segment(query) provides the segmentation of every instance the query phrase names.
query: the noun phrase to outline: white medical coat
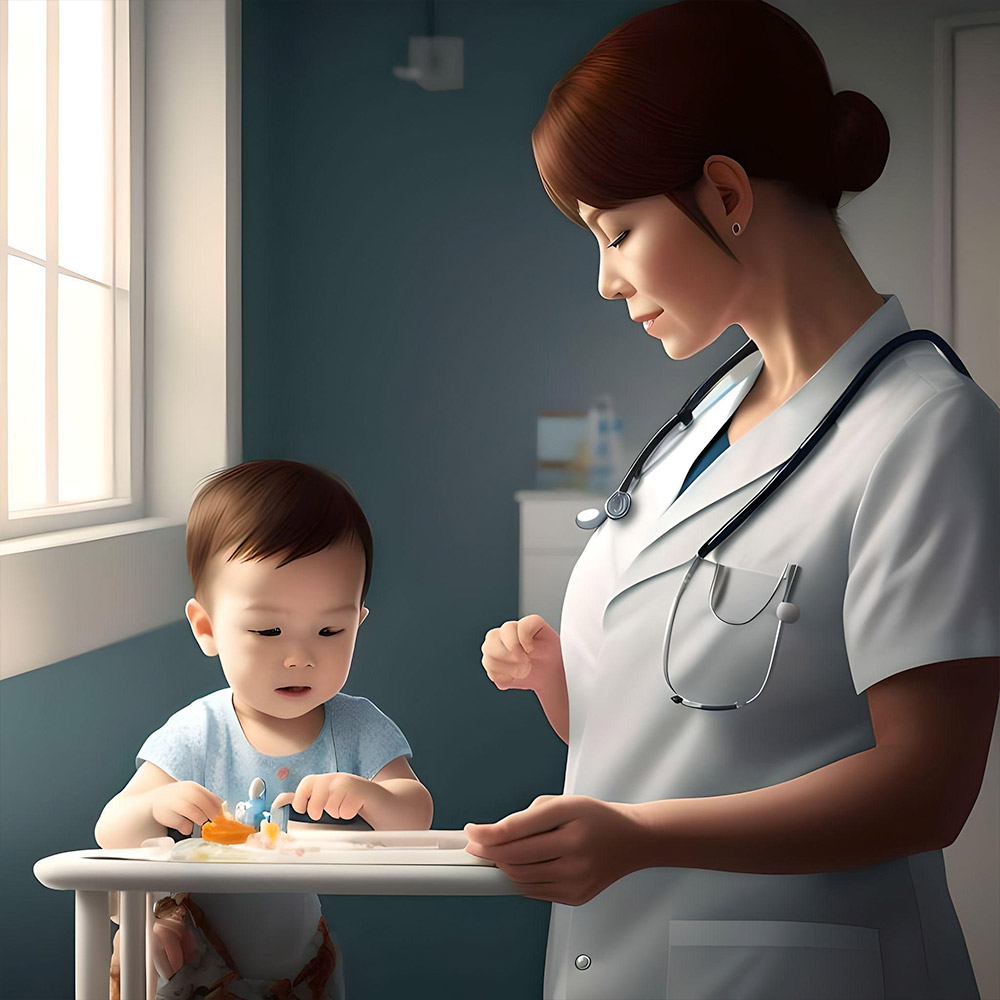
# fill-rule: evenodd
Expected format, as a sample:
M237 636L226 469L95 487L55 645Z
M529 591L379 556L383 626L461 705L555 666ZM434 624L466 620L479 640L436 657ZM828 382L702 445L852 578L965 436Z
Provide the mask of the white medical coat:
M670 433L633 493L633 508L623 521L606 521L590 539L569 580L562 616L562 644L569 695L569 748L564 792L623 802L724 795L781 783L875 746L865 688L919 664L1000 654L998 504L1000 500L1000 413L993 401L923 341L897 350L868 381L808 461L710 559L777 580L787 562L800 566L792 599L802 611L798 621L785 627L771 676L758 700L737 711L701 711L674 704L663 678L662 646L667 614L688 561L797 448L868 358L886 341L910 328L896 296L883 296L884 303L791 398L720 455L682 495L676 495L694 460L733 413L760 371L759 354L745 360L702 402L688 428ZM581 907L553 903L545 974L545 998L712 1000L928 1000L978 997L964 939L949 897L941 852L936 850L859 869L817 874L774 875L673 868L646 869L627 875ZM680 638L689 659L671 666L671 681L680 693L699 701L692 659L704 670L766 670L774 627L739 638L711 619L706 600L703 626Z

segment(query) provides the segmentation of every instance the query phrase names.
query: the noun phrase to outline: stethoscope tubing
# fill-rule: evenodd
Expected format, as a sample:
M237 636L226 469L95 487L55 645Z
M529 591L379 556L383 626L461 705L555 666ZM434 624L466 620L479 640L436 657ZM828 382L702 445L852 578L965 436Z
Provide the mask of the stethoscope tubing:
M692 708L710 711L738 710L752 703L764 691L775 661L785 621L779 614L778 621L765 675L757 691L746 700L723 704L712 704L696 702L681 695L674 687L670 679L668 653L675 619L681 596L699 564L707 560L697 554L692 559L671 604L661 652L664 680L672 693L671 701ZM799 566L787 563L768 599L757 612L744 622L730 622L719 615L713 602L720 564L715 563L709 601L710 607L718 620L733 627L744 625L755 618L769 605L782 582L786 583L781 602L789 602Z
M789 459L785 461L764 487L756 494L698 549L698 555L704 558L742 526L809 457L863 385L887 357L906 344L918 341L928 341L962 374L971 378L967 369L950 345L937 334L928 329L910 330L890 340L871 356L820 421ZM591 531L609 518L617 520L625 516L632 505L630 491L641 478L643 465L669 432L681 422L686 428L693 419L693 411L715 386L740 362L758 350L756 344L748 340L698 387L675 414L655 433L631 465L617 491L608 498L601 513L595 510L596 517L584 518L585 511L577 516L576 524Z
M799 609L790 606L793 617L782 614L782 605L777 610L778 622L764 679L757 691L748 699L727 704L704 704L685 698L676 691L670 680L668 654L671 636L680 599L697 566L746 522L810 456L861 388L887 357L905 345L918 341L929 341L963 376L972 377L954 350L937 334L927 329L909 331L888 341L869 358L806 438L763 487L699 548L691 561L671 604L664 636L662 654L664 680L672 693L671 700L687 707L711 711L722 711L746 707L760 695L766 686L775 661L785 621L796 621ZM618 490L604 503L604 518L597 509L582 512L576 517L579 527L596 528L608 517L616 520L625 516L631 505L630 489L640 480L643 465L666 435L679 423L689 425L693 419L693 410L734 366L758 349L752 341L748 341L689 396L684 405L650 440L630 467ZM769 604L783 578L786 583L783 601L788 603L798 567L788 563L765 607ZM716 562L709 599L713 613L722 621L713 603L719 566Z
M630 491L640 478L644 464L668 434L680 423L687 427L693 419L693 411L708 394L735 366L759 349L749 340L718 368L692 393L681 407L650 439L630 466L618 488L605 502L601 510L593 509L594 517L584 518L590 511L581 512L576 519L577 526L586 530L593 530L608 518L618 520L626 515L631 505Z
M896 337L882 346L862 367L828 411L793 454L758 493L699 548L698 554L703 557L720 545L745 523L809 457L865 383L888 356L903 346L916 341L930 341L961 374L971 377L967 369L950 345L934 332L927 330L913 330Z

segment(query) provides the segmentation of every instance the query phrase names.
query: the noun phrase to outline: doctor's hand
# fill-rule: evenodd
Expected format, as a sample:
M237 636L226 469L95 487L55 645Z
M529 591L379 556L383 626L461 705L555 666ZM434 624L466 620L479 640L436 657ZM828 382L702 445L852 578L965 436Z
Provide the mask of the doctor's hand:
M515 621L509 621L487 632L482 648L482 663L489 677L499 690L515 689L536 690L554 680L564 670L559 635L540 615L532 614Z
M284 792L277 796L270 807L272 811L290 803L295 812L308 815L312 820L319 820L325 812L335 819L354 819L376 789L376 783L345 771L325 774L305 776L299 783L294 793Z
M512 814L493 824L466 824L464 830L469 840L466 852L494 861L505 874L523 887L521 894L530 898L576 905L587 902L609 885L638 868L635 846L639 843L641 831L633 807L624 803L611 803L586 796L543 795L535 799L527 809Z

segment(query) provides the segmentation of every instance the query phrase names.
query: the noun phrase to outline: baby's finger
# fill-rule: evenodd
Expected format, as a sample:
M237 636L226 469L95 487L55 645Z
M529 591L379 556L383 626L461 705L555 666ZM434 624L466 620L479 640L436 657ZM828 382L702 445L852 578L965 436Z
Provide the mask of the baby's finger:
M294 794L292 801L292 809L301 814L306 814L316 777L315 775L306 775L299 783Z
M194 824L181 812L174 810L168 810L157 817L158 821L163 822L164 826L175 829L180 833L187 836L193 833L193 828Z
M343 815L343 805L346 795L345 789L341 788L333 787L330 792L325 802L320 814L324 811L333 818L351 818Z
M207 819L212 819L221 814L222 810L223 801L220 797L204 787L199 787L196 794L191 801Z
M271 810L272 812L292 802L294 798L293 793L287 792L283 792L272 801Z
M339 805L339 818L347 820L355 818L364 804L363 796L356 792L349 792L343 798Z
M206 802L190 802L185 804L181 810L181 815L193 825L202 826L221 815L221 807L213 810L210 804ZM183 833L191 832L176 827Z

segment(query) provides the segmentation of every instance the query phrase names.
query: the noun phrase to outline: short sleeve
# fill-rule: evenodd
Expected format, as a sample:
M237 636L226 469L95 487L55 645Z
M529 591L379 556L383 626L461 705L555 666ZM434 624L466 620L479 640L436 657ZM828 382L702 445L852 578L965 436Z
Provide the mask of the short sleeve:
M207 728L204 709L196 703L172 715L163 726L151 734L143 743L136 757L136 769L145 761L149 761L159 767L177 781L194 781L205 784L205 763Z
M400 756L412 757L412 751L404 735L394 722L366 698L340 694L334 699L338 703L338 710L332 721L339 770L355 774L369 780L390 761Z
M846 646L855 688L859 694L874 683L911 668L940 661L1000 655L1000 411L975 385L964 383L938 392L916 410L879 456L862 495L852 529L843 612Z

